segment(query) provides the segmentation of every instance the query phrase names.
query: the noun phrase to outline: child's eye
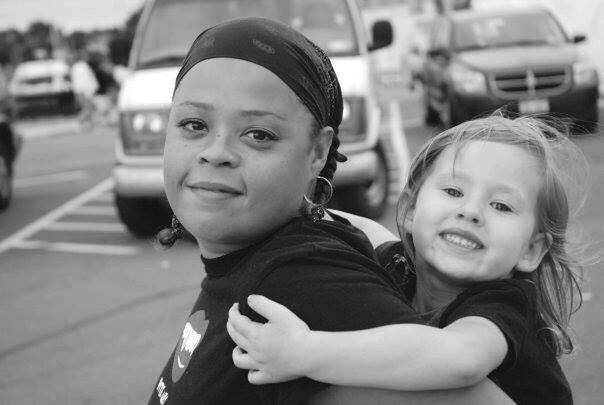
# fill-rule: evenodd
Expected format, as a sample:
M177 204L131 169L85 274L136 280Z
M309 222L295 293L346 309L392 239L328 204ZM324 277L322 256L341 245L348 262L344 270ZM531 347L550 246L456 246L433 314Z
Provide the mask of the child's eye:
M498 202L494 202L490 205L498 211L505 212L511 212L513 211L512 208L504 203Z
M254 128L249 130L242 135L256 143L264 143L276 140L277 136L271 132L265 130L259 129Z
M455 188L448 187L443 189L443 191L447 194L453 197L462 197L463 195L463 193L459 190Z
M179 122L177 126L186 130L190 132L198 133L203 131L207 131L207 126L204 121L193 119L187 119Z

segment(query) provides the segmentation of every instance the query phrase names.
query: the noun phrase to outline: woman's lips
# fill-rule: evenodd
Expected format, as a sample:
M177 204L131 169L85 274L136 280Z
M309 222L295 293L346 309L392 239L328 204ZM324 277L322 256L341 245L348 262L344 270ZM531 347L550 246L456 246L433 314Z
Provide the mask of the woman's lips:
M218 182L198 181L185 183L187 187L196 194L208 199L225 199L239 196L244 193L239 189L223 183Z

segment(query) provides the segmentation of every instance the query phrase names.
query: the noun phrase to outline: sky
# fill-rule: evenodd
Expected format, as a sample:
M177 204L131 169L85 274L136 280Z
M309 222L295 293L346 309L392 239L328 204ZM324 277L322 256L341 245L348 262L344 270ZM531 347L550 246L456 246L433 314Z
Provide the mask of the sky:
M129 16L142 5L144 0L0 0L0 31L12 28L24 30L34 21L42 21L50 23L66 33L78 30L91 30L97 28L109 28L123 25Z

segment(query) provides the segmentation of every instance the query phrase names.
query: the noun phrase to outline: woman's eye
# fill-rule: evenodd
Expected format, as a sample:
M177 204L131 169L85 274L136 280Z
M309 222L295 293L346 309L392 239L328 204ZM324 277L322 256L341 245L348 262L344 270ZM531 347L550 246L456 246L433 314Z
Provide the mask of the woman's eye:
M463 193L459 190L455 188L444 188L443 191L449 195L453 197L462 197L463 195Z
M192 132L199 132L207 130L207 126L203 121L197 120L184 120L178 123L178 127L184 128L186 130Z
M245 132L243 136L254 141L258 143L263 143L273 141L278 138L272 133L268 131L264 130L257 129L253 129Z
M498 211L505 212L512 212L513 210L509 206L504 203L498 202L494 202L490 204L493 206L492 207Z

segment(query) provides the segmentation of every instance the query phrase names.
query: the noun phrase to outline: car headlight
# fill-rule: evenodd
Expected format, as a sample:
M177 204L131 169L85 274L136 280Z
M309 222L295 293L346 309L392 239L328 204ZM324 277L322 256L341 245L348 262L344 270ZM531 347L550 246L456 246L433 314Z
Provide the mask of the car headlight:
M124 153L128 155L151 156L159 155L163 154L163 149L165 138L165 133L169 114L169 110L164 110L131 111L123 112L120 117L120 129L121 137Z
M349 143L362 141L366 136L367 131L366 118L366 105L364 97L346 97L343 101L343 114L342 121L339 127L339 138L342 143Z
M583 85L589 83L593 83L597 81L597 72L596 68L594 64L588 61L580 61L573 64L573 80L576 85Z
M486 79L483 73L470 69L462 65L453 65L450 72L453 85L459 91L467 93L485 93L487 90Z

